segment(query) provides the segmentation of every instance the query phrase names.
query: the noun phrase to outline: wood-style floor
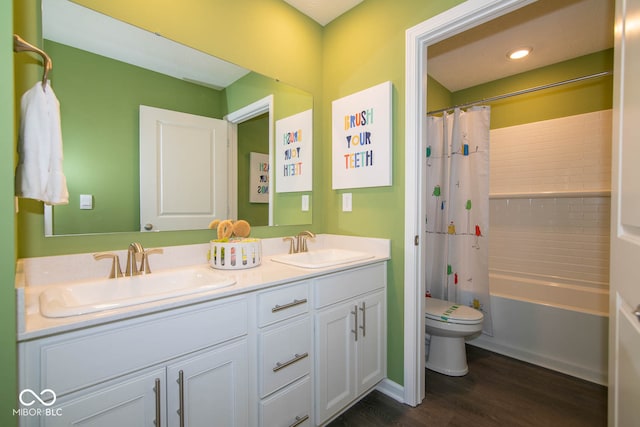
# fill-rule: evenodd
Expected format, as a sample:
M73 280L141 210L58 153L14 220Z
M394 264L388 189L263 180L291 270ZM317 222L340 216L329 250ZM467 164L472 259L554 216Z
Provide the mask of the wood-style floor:
M377 426L480 427L548 427L572 427L607 426L607 388L602 386L471 346L467 344L467 355L470 372L465 377L450 377L426 370L426 399L416 408L399 403L376 390L331 423L329 427L352 426L373 427Z

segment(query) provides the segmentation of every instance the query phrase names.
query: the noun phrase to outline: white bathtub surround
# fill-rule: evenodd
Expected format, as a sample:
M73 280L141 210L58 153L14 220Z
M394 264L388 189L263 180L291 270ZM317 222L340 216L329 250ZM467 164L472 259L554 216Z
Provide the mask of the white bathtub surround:
M489 269L494 327L494 337L480 336L472 344L601 384L607 384L607 341L609 278L611 140L612 110L591 113L491 130L490 226L491 230Z
M445 112L442 117L432 116L427 117L426 177L426 234L424 257L427 295L476 308L484 313L483 333L492 334L488 276L489 232L489 142L490 106L479 106L463 111L457 108L450 114Z
M236 285L200 294L162 300L137 306L66 318L47 318L40 315L38 303L39 294L47 287L65 283L108 278L111 265L111 260L95 260L91 253L20 259L17 263L15 281L18 316L18 339L21 340L131 317L133 309L136 315L146 314L177 307L190 303L237 294L276 285L293 277L301 279L334 270L339 271L360 263L366 264L390 258L390 240L336 235L320 234L308 241L309 251L332 248L366 252L375 257L362 261L317 269L303 269L284 265L270 260L270 256L287 253L290 245L280 237L262 239L263 263L260 267L235 271L215 270L221 274L229 275L236 280ZM189 266L208 266L207 255L210 245L202 244L163 247L165 253L150 255L151 274ZM119 257L122 266L126 258L126 243L122 250L114 251Z

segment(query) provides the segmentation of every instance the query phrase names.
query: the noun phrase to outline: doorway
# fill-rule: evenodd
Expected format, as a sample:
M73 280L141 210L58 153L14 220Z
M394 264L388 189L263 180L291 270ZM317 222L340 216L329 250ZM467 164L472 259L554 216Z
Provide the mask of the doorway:
M424 235L424 203L422 195L424 190L422 145L426 134L426 104L427 48L431 45L532 3L532 0L500 0L496 1L480 0L469 0L406 31L406 101L405 111L415 113L406 115L405 122L406 143L405 158L405 264L404 268L405 286L404 317L405 332L404 339L404 402L413 406L420 404L425 396L425 385L424 358L425 360L423 305L425 271L420 261L423 257L423 245L421 240Z

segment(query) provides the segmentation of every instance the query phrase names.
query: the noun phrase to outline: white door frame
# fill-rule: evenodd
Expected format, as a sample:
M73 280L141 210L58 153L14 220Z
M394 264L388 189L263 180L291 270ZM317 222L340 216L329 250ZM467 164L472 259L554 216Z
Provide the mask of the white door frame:
M229 206L231 206L231 211L228 218L237 218L237 125L258 116L268 112L268 128L269 164L273 166L274 162L275 151L273 138L274 132L274 95L269 95L265 97L228 114L224 118L229 124L228 134L229 142L229 174L230 178L229 183ZM273 190L274 186L271 186L268 196L268 226L273 225ZM269 166L268 177L269 183L273 183L273 167Z
M405 79L406 89L405 148L405 246L404 281L405 285L404 300L404 402L412 406L420 404L424 398L425 390L425 379L424 366L425 362L423 304L425 289L422 261L424 255L423 250L424 223L423 192L422 147L426 137L426 105L427 47L442 40L513 11L537 0L469 0L407 30L406 35L406 56Z

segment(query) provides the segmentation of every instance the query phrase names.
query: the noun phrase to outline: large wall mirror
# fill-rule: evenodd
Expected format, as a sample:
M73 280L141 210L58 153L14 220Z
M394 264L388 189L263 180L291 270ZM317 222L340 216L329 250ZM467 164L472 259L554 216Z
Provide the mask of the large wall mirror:
M234 174L232 189L233 216L247 220L255 226L308 224L312 222L311 208L301 209L302 196L310 197L310 192L276 193L274 183L268 182L270 195L267 202L250 202L250 193L255 183L250 181L251 155L267 154L271 169L274 164L274 122L313 108L313 100L311 94L270 78L234 65L93 11L66 0L42 0L42 12L44 47L55 65L49 77L60 103L64 150L64 168L70 194L69 205L45 208L45 235L60 235L141 231L140 214L140 192L145 190L146 182L140 179L139 110L141 105L218 119L222 119L266 97L273 99L269 111L251 115L244 121L234 121L232 134L237 142L230 171ZM91 202L91 209L81 209L81 195Z

